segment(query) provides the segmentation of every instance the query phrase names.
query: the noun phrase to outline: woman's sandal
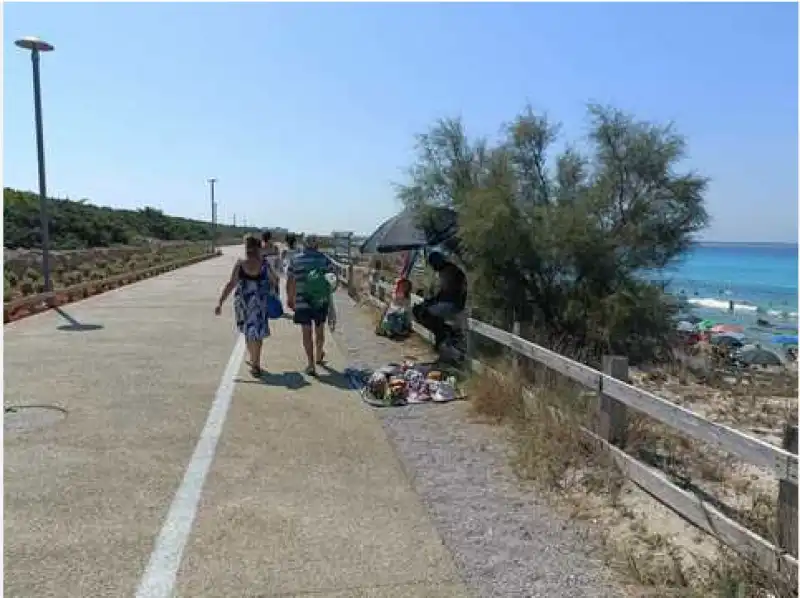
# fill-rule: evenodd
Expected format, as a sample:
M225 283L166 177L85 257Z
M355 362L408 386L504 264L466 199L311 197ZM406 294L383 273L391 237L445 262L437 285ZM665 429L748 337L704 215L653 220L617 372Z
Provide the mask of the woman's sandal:
M307 366L305 370L305 374L311 376L316 376L316 370L314 366Z
M319 356L316 361L316 364L319 365L323 365L325 362L325 352L323 351Z
M260 367L251 365L250 370L251 375L256 378L260 378L263 373L263 371Z

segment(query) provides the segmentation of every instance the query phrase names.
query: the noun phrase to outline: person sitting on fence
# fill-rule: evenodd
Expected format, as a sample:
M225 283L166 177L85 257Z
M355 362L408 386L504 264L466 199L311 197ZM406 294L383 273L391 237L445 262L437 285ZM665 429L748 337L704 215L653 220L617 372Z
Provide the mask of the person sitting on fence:
M410 334L411 330L411 313L410 315L412 284L408 279L402 278L397 281L391 302L382 315L376 333L382 336L386 336L390 338L405 338Z
M466 305L467 289L466 276L462 270L450 261L441 252L435 251L428 256L428 263L438 275L439 281L439 289L433 296L414 306L413 311L414 318L434 335L434 348L438 351L450 331L449 322L464 311Z

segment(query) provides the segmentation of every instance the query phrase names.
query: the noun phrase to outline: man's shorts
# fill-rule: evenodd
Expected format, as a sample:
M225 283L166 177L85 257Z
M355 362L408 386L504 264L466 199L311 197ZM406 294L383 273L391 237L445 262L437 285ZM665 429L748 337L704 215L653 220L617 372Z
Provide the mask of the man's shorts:
M301 307L295 310L293 320L295 324L304 325L311 325L313 321L316 326L322 326L327 320L329 309L329 304L324 304L321 308Z

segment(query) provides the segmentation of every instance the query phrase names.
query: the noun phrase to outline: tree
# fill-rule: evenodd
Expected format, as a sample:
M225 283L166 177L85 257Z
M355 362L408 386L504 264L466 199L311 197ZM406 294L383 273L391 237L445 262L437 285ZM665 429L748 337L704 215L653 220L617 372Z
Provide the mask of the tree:
M686 141L670 126L653 125L610 107L590 105L589 151L582 153L572 146L550 160L548 153L561 128L528 107L505 126L503 140L491 147L484 139L470 141L460 120L442 120L417 139L417 161L409 170L408 182L398 186L398 195L405 204L423 211L426 205L446 205L459 212L459 241L469 273L477 317L507 328L514 319L522 321L538 341L596 362L603 353L622 352L634 360L652 358L667 347L675 311L660 285L651 281L651 273L665 269L691 247L694 235L706 226L708 220L703 197L708 180L694 173L678 173L678 166L686 152Z

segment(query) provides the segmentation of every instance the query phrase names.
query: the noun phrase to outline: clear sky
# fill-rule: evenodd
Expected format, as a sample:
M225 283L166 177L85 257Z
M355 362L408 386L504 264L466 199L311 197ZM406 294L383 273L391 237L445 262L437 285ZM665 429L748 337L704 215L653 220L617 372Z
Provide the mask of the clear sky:
M168 213L209 219L207 177L216 176L221 219L247 218L249 224L322 232L339 229L369 232L398 208L390 182L400 180L412 157L413 137L439 117L461 115L471 133L492 135L527 102L562 122L569 138L586 132L586 102L610 103L653 121L673 120L690 141L688 166L712 178L708 202L714 221L705 238L716 240L797 241L798 190L798 17L796 4L192 4L8 4L4 5L4 185L27 189L37 188L30 60L12 42L22 35L38 35L57 46L42 62L48 184L51 195L87 198L98 204L128 207L156 206Z

